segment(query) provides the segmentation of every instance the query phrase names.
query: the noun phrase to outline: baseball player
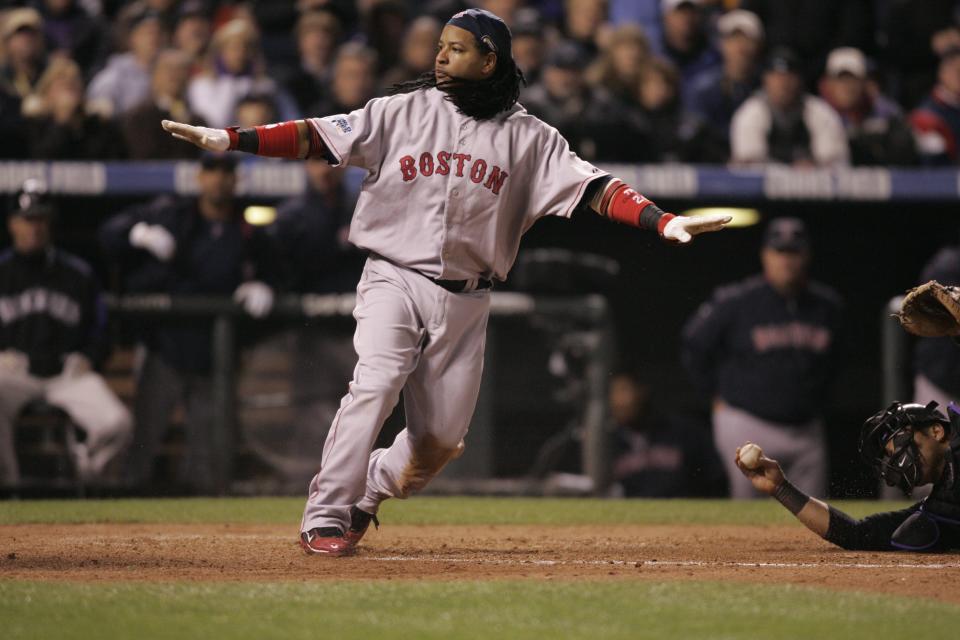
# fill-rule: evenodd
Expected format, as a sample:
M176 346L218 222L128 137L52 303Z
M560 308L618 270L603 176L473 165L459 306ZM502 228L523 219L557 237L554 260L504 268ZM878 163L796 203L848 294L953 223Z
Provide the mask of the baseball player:
M268 156L298 158L320 155L333 165L349 164L367 169L348 240L371 253L357 288L355 347L359 362L325 441L319 472L312 481L301 527L301 544L307 553L339 556L352 553L385 498L403 498L425 486L449 461L460 455L479 390L492 280L504 280L516 256L522 234L544 215L567 217L584 205L613 220L657 232L667 240L685 244L699 233L721 229L730 219L725 216L690 218L665 213L629 186L577 157L556 130L528 114L516 101L523 78L511 56L511 34L502 19L487 11L472 9L455 14L441 32L434 70L351 113L244 129L217 130L164 121L163 126L174 135L210 150L236 149ZM381 427L403 390L407 425L389 448L370 451Z
M740 459L741 448L736 449L735 462L757 490L772 496L795 515L803 524L829 542L850 550L941 552L960 548L960 428L960 410L953 403L948 407L949 419L938 410L936 401L926 405L894 403L871 417L862 426L859 447L864 459L878 470L880 476L889 486L898 486L907 492L920 485L934 483L930 496L904 510L875 514L858 521L820 500L807 496L786 479L779 464L770 458L761 457L757 467L749 470Z

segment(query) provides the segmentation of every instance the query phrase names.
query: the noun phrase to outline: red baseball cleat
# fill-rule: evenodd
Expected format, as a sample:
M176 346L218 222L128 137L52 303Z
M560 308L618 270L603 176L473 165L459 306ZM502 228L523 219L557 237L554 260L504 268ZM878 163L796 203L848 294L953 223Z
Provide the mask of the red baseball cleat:
M333 526L326 528L315 528L300 534L300 545L308 555L345 556L354 554L354 548L352 544L348 543L341 531Z
M351 523L344 537L344 538L351 547L355 547L364 536L371 522L373 522L375 528L379 529L379 522L376 515L368 513L355 506L350 509Z

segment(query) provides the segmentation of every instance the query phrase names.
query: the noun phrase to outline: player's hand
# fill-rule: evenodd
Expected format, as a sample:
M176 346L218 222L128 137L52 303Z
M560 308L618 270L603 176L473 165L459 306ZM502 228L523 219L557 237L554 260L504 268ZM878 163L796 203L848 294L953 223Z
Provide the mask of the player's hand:
M89 359L84 354L77 352L71 352L66 355L61 372L61 376L67 378L76 378L92 371L92 365Z
M251 281L242 284L237 288L234 294L234 300L242 305L247 313L255 318L261 318L269 314L272 309L274 300L274 293L271 287L264 283L259 281Z
M765 456L760 456L759 465L756 469L748 469L744 467L740 460L740 451L741 447L737 447L735 460L738 467L741 471L751 482L757 490L768 495L772 495L780 484L785 481L785 477L781 468L778 462Z
M725 214L710 214L696 217L676 216L667 223L663 230L663 239L683 244L691 242L694 236L708 232L718 231L724 228L726 224L732 221L732 216Z
M138 222L130 229L129 240L132 246L147 250L162 262L167 262L174 256L176 249L176 241L172 234L164 227L160 225L152 225L145 222Z
M191 143L202 149L219 152L227 151L229 147L229 137L227 131L223 129L216 129L180 123L169 120L162 120L161 124L163 128L177 138Z

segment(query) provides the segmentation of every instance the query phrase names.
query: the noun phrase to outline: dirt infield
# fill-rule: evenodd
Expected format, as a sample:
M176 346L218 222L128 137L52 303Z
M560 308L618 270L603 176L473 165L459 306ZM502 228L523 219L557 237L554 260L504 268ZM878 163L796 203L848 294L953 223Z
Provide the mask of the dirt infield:
M277 581L380 579L484 580L500 578L634 580L711 580L785 583L916 596L922 593L960 604L960 555L854 553L834 548L797 526L660 526L638 525L602 526L386 526L380 531L371 531L359 555L348 558L305 557L296 544L295 527L232 525L22 525L0 526L0 579L99 581Z

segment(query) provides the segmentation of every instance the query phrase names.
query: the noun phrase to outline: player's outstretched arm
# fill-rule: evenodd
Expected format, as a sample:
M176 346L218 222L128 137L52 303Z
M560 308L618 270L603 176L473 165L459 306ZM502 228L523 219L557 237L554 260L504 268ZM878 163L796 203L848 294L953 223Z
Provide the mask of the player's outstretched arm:
M690 243L697 234L722 230L732 219L730 215L714 214L694 218L665 213L651 201L617 178L608 178L595 191L588 205L599 214L618 222L645 229L655 230L666 240L682 244Z
M305 158L315 150L324 156L323 149L312 150L309 124L303 120L292 121L243 129L232 127L225 129L217 129L164 120L160 123L163 128L176 138L189 142L205 150L219 152L231 150L242 151L268 157L289 158Z

